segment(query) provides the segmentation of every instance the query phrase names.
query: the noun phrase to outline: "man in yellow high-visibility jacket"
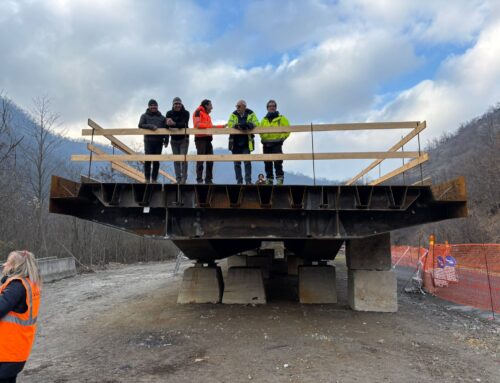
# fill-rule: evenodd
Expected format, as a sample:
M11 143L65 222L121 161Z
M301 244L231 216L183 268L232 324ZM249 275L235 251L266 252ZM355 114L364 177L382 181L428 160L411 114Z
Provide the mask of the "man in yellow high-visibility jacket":
M266 154L283 153L282 148L284 142L289 136L291 132L281 132L279 133L261 133L260 135L263 146L263 153ZM277 110L277 104L275 100L269 100L266 106L268 113L262 120L260 126L263 127L289 126L290 124L287 118L279 113ZM280 161L274 161L274 168L276 175L277 185L283 185L284 181L283 161L279 160ZM269 184L273 184L274 179L273 168L273 161L265 161L266 183Z
M234 128L245 132L249 132L256 127L259 126L259 121L255 113L247 107L246 101L242 100L239 100L236 105L236 109L229 117L227 125L230 128ZM250 154L254 149L254 135L250 133L245 135L229 135L229 149L234 154ZM245 183L248 185L252 184L252 169L250 161L244 161L245 173ZM243 178L241 165L241 161L235 161L234 164L235 173L237 184L243 184Z

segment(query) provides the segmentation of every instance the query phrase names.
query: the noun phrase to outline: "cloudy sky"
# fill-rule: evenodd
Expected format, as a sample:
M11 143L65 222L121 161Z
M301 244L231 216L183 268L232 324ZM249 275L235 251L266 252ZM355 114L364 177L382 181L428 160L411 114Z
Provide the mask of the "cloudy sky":
M89 116L107 128L134 127L150 98L158 99L162 113L169 109L173 96L180 96L192 112L203 98L211 98L214 105L213 120L225 122L239 98L244 98L261 119L264 115L267 99L276 98L278 109L295 124L341 122L427 120L428 126L423 142L444 132L455 130L461 123L481 114L500 101L500 0L336 0L195 1L127 0L0 0L0 89L22 107L29 108L34 96L49 95L69 135L77 137ZM323 133L315 135L315 151L341 151L385 150L406 132L363 132ZM337 162L324 161L316 166L317 174L330 178L345 178L363 167L366 161ZM308 134L295 134L285 143L286 152L307 152L311 148ZM289 162L286 169L311 174L311 163ZM217 137L216 145L225 147L227 138ZM383 170L396 166L393 160Z

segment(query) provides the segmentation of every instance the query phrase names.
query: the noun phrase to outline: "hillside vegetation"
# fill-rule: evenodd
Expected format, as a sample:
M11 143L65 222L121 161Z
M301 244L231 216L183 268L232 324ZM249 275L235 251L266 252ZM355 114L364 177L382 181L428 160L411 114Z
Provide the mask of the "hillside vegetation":
M425 237L434 232L440 241L448 240L453 243L475 243L500 242L500 224L499 220L500 200L500 105L490 110L482 116L462 125L454 133L447 133L429 143L427 150L431 158L423 167L424 178L430 176L434 184L446 181L462 175L465 176L467 187L469 216L466 218L425 225L396 232L393 238L400 243L408 243L417 244L420 233ZM420 170L416 167L412 172L406 173L411 183L420 179ZM395 183L402 183L402 177L391 182Z

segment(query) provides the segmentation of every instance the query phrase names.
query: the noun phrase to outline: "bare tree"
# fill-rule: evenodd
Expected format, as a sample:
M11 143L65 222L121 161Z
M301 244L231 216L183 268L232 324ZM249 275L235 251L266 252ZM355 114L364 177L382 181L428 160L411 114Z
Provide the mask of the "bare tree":
M4 93L0 91L0 166L2 166L20 143L24 137L17 138L13 135L11 127L11 103L9 99L5 97Z
M55 129L58 125L59 116L51 110L51 100L46 96L34 98L32 110L30 112L34 123L29 127L28 132L31 142L25 144L23 148L28 167L30 169L27 180L32 190L32 202L35 210L37 247L39 252L42 251L46 254L48 253L44 221L49 187L50 177L58 166L60 162L55 158L54 153L61 140Z

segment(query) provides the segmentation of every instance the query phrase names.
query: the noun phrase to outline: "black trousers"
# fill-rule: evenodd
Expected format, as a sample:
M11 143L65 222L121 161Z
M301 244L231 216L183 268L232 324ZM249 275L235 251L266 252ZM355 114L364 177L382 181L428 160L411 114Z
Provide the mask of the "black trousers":
M170 143L171 145L172 151L174 155L183 155L187 154L189 145L189 139L184 138L179 140L172 138ZM186 183L187 179L188 163L185 161L179 162L181 161L175 161L174 166L177 183Z
M195 137L195 144L197 151L198 155L213 155L212 137ZM212 182L213 178L213 162L207 160L206 167L205 182L208 183ZM204 161L198 161L196 165L196 171L197 177L196 179L198 183L203 183L203 177Z
M145 161L144 166L144 174L147 182L151 181L156 181L158 177L160 163L157 161L152 162L148 161ZM145 154L161 154L163 146L163 140L145 140L144 142L145 150ZM152 166L152 174L151 171L151 164Z
M0 362L0 383L15 383L17 376L23 369L25 365L25 362Z
M274 164L274 169L276 174L276 178L284 178L283 164L283 160L278 161L265 161L265 170L267 179L274 179L273 172L273 162ZM282 150L283 142L275 142L271 143L263 143L263 154L279 154L283 153Z

